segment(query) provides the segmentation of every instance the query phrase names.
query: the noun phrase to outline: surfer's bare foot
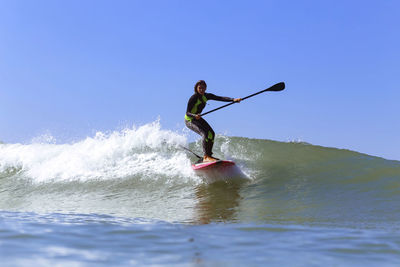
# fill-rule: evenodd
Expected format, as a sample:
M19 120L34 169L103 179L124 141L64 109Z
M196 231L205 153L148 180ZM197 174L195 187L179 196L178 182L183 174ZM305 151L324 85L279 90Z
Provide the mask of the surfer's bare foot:
M210 162L217 161L217 159L212 157L208 156L205 155L203 159L203 162Z

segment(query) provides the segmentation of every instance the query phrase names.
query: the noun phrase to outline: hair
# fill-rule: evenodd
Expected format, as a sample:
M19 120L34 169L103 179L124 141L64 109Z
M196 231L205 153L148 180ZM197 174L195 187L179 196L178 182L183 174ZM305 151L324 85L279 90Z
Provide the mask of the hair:
M198 85L202 85L206 87L207 87L207 85L205 81L204 80L200 80L197 82L196 83L194 87L194 92L197 93L197 89Z

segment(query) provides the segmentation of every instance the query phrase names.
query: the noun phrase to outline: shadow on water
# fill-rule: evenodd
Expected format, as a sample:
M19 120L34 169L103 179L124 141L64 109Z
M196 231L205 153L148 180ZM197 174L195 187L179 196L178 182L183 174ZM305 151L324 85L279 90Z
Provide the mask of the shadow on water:
M236 212L241 199L240 190L247 181L234 181L228 182L224 181L220 181L210 184L201 184L195 188L195 194L198 201L197 205L195 207L195 218L193 223L198 224L207 224L213 222L231 222L236 220Z

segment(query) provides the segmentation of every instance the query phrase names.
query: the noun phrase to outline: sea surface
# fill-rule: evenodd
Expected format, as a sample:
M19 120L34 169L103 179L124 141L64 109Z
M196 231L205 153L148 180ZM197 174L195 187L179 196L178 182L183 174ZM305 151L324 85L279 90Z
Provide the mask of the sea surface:
M163 129L157 121L142 126L109 133L102 133L74 142L61 144L37 140L28 144L0 144L0 252L1 266L116 266L124 265L177 266L400 266L400 162L376 157L347 150L322 147L300 142L285 142L218 135L215 142L214 151L216 157L234 160L243 173L242 177L226 181L209 183L194 173L190 166L197 158L180 147L186 146L201 155L200 142L188 143L186 134Z

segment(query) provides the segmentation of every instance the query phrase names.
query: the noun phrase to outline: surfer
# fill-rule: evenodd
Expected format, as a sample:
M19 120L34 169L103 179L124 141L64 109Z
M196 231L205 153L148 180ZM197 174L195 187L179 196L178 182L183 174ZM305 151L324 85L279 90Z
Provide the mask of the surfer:
M200 115L206 104L207 100L214 100L228 102L239 102L243 99L239 98L233 98L217 96L213 94L209 93L205 93L207 86L206 82L203 80L199 80L194 87L194 94L190 98L188 102L187 109L185 117L185 123L187 127L202 136L202 143L204 155L203 162L216 161L217 159L212 157L212 149L214 142L215 133L209 124Z

